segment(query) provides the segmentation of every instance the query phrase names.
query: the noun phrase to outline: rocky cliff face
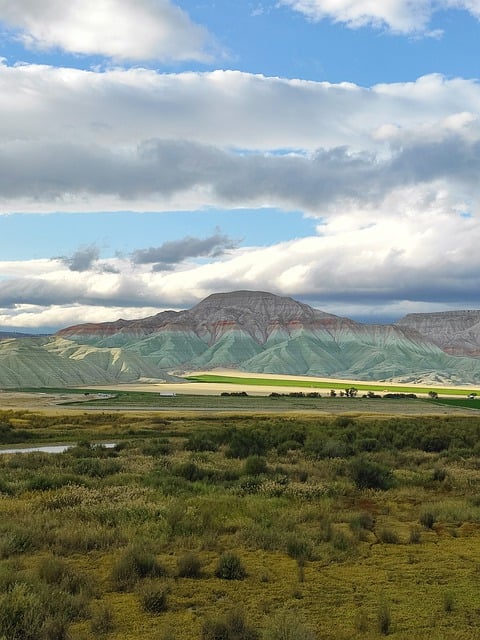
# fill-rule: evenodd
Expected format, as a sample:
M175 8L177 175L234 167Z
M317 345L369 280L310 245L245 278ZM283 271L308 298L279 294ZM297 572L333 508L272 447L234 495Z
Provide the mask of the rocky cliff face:
M480 311L473 310L469 311L454 311L422 314L422 313L409 314L399 321L396 326L417 331L424 338L431 341L447 353L454 355L480 356Z
M154 333L169 331L191 332L209 344L213 344L229 331L243 331L260 344L265 344L272 333L279 330L288 332L308 327L334 325L343 322L354 325L352 321L319 311L290 298L277 296L266 292L238 291L230 293L212 294L190 310L177 312L165 311L149 318L129 321L124 320L108 323L78 325L59 331L57 335L69 339L107 339L112 336L124 336L126 340L148 336Z

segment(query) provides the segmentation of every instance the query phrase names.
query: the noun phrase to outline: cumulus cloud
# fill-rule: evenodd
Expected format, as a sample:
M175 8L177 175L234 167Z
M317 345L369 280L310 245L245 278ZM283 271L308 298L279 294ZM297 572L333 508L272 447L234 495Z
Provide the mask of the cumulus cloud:
M352 28L368 26L380 28L386 28L394 32L406 34L411 33L428 31L428 25L434 13L438 11L452 9L461 9L469 12L476 18L480 17L480 9L477 0L383 0L379 1L363 0L280 0L281 4L287 5L304 14L309 18L318 21L328 18L336 22L341 22Z
M377 147L380 141L372 137L382 127L390 126L401 130L415 128L427 123L433 124L453 115L466 112L480 113L480 85L474 80L448 79L436 74L423 77L414 82L381 84L366 88L347 83L335 84L267 77L235 71L218 71L206 73L163 74L147 69L112 70L99 72L34 65L10 66L0 60L0 141L70 142L112 148L137 146L142 140L155 139L185 140L222 147L268 151L290 149L313 150L320 147L328 148L347 144L354 150Z
M192 22L186 12L168 0L67 0L43 0L39 2L35 0L0 0L0 21L10 27L26 47L41 49L59 49L76 54L99 55L118 60L206 60L208 56L206 50L209 38L206 29Z
M99 258L99 251L98 246L93 245L92 245L78 249L71 257L63 257L62 260L68 267L72 271L82 272L90 270L92 266Z
M59 310L57 326L61 318L71 318L73 306L92 309L90 315L74 317L74 323L95 315L97 321L117 319L119 308L132 308L128 317L141 317L143 309L188 308L212 292L242 289L265 290L299 299L332 313L357 317L375 309L376 317L398 318L405 313L419 308L426 311L476 306L480 280L479 227L475 219L452 214L448 196L431 198L425 189L408 187L389 194L374 213L367 207L364 211L355 206L319 224L318 235L282 243L268 247L245 247L233 249L221 258L221 269L218 262L173 264L171 271L151 271L151 263L118 258L111 259L118 273L107 273L100 271L72 272L64 262L54 260L31 263L0 263L0 272L9 276L0 282L0 318L7 315L12 326L32 326L21 322L35 305L42 315L51 304ZM34 271L38 274L34 279L30 274Z

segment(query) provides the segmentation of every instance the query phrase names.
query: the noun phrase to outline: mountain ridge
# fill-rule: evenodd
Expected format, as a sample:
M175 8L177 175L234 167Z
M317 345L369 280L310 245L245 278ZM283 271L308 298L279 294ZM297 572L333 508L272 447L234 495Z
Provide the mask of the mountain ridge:
M92 377L92 383L124 382L165 379L169 374L198 369L234 368L255 373L279 373L365 380L440 381L455 384L480 384L480 323L480 311L427 314L409 314L396 323L369 325L321 311L293 299L266 292L241 290L233 292L212 294L190 309L179 311L168 310L142 319L74 325L58 331L54 336L35 343L23 338L22 349L15 357L15 341L0 341L0 386L11 385L26 378L32 386L40 386L43 354L45 358L44 377L65 384L78 384L78 380Z

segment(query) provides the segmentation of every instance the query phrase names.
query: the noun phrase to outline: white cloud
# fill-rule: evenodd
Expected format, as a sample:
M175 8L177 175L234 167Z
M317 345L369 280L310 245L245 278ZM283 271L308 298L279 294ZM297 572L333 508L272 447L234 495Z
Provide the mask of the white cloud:
M428 32L428 25L434 13L438 11L452 9L460 9L468 11L475 17L480 17L480 9L478 0L280 0L281 4L287 5L304 14L309 18L316 21L328 19L345 24L352 28L368 26L379 28L386 28L394 32L405 34L419 32Z
M90 271L72 272L62 260L0 263L0 271L9 277L0 281L0 322L14 326L67 325L81 321L105 321L123 317L141 317L168 308L188 308L210 293L240 289L266 290L304 300L334 314L366 315L369 308L390 317L398 317L417 307L426 310L475 306L480 282L480 228L474 218L464 218L454 213L447 193L434 197L425 189L413 187L390 193L375 211L354 207L328 219L319 228L319 235L265 247L252 247L235 249L207 264L184 263L166 272L155 272L149 264L136 264L126 258L109 260L118 273L106 273L93 264ZM49 311L51 305L56 308L56 321Z
M94 248L85 247L69 259L0 263L0 322L11 325L62 324L146 315L140 309L187 308L211 292L238 289L263 289L312 301L319 307L338 314L343 309L365 309L368 302L396 316L415 299L426 305L468 305L479 288L480 263L478 222L480 195L480 86L477 82L431 75L409 83L383 84L367 89L350 84L332 84L280 79L228 71L166 75L145 69L113 70L100 73L31 65L12 67L0 64L0 211L72 211L201 209L210 205L227 208L274 205L288 210L295 209L319 219L318 236L265 248L229 248L228 254L208 255L210 264L196 264L188 258L202 254L197 246L184 249L182 264L170 261L170 270L155 271L150 263L134 264L134 260L102 259ZM161 239L149 240L147 247L169 249ZM222 248L228 239L214 237ZM471 219L460 216L469 211Z
M329 148L347 144L354 150L378 147L378 141L372 140L372 134L382 125L393 125L402 129L416 128L426 123L433 124L454 114L465 112L480 113L480 85L473 80L447 79L439 75L424 76L415 82L376 85L370 89L347 83L335 84L265 77L236 71L218 71L207 73L164 74L144 69L112 70L101 73L68 68L56 68L39 65L9 66L4 62L0 66L0 141L50 141L128 147L153 138L193 141L222 147L260 150Z
M59 48L76 54L99 55L116 60L206 60L208 56L206 50L209 38L207 31L202 27L193 23L185 12L169 0L67 0L0 0L0 20L15 31L26 46L41 49Z
M99 73L31 65L12 67L0 64L0 212L33 211L169 210L218 206L275 206L301 209L313 215L325 215L353 200L364 206L368 199L373 207L392 189L408 185L437 183L461 200L475 201L478 197L477 175L480 161L480 86L474 81L427 76L416 82L378 85L368 90L354 85L307 82L266 77L237 72L190 73L178 75L165 75L143 69L117 70Z

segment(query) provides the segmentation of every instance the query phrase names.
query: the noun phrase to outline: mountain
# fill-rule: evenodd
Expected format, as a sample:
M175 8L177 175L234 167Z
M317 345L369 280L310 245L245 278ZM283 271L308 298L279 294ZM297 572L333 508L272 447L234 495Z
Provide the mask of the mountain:
M476 310L454 311L430 313L410 313L395 324L399 327L416 330L425 338L430 340L448 354L480 357L480 311Z
M24 333L13 331L0 331L0 340L14 338L35 337L36 334L32 334Z
M371 380L391 380L480 384L480 328L480 312L449 312L445 314L411 314L393 325L368 325L323 312L289 298L264 292L237 291L211 295L191 309L183 311L165 311L144 319L78 325L66 328L49 338L29 338L0 341L0 387L49 386L163 380L172 372L229 367L251 372L304 375Z

